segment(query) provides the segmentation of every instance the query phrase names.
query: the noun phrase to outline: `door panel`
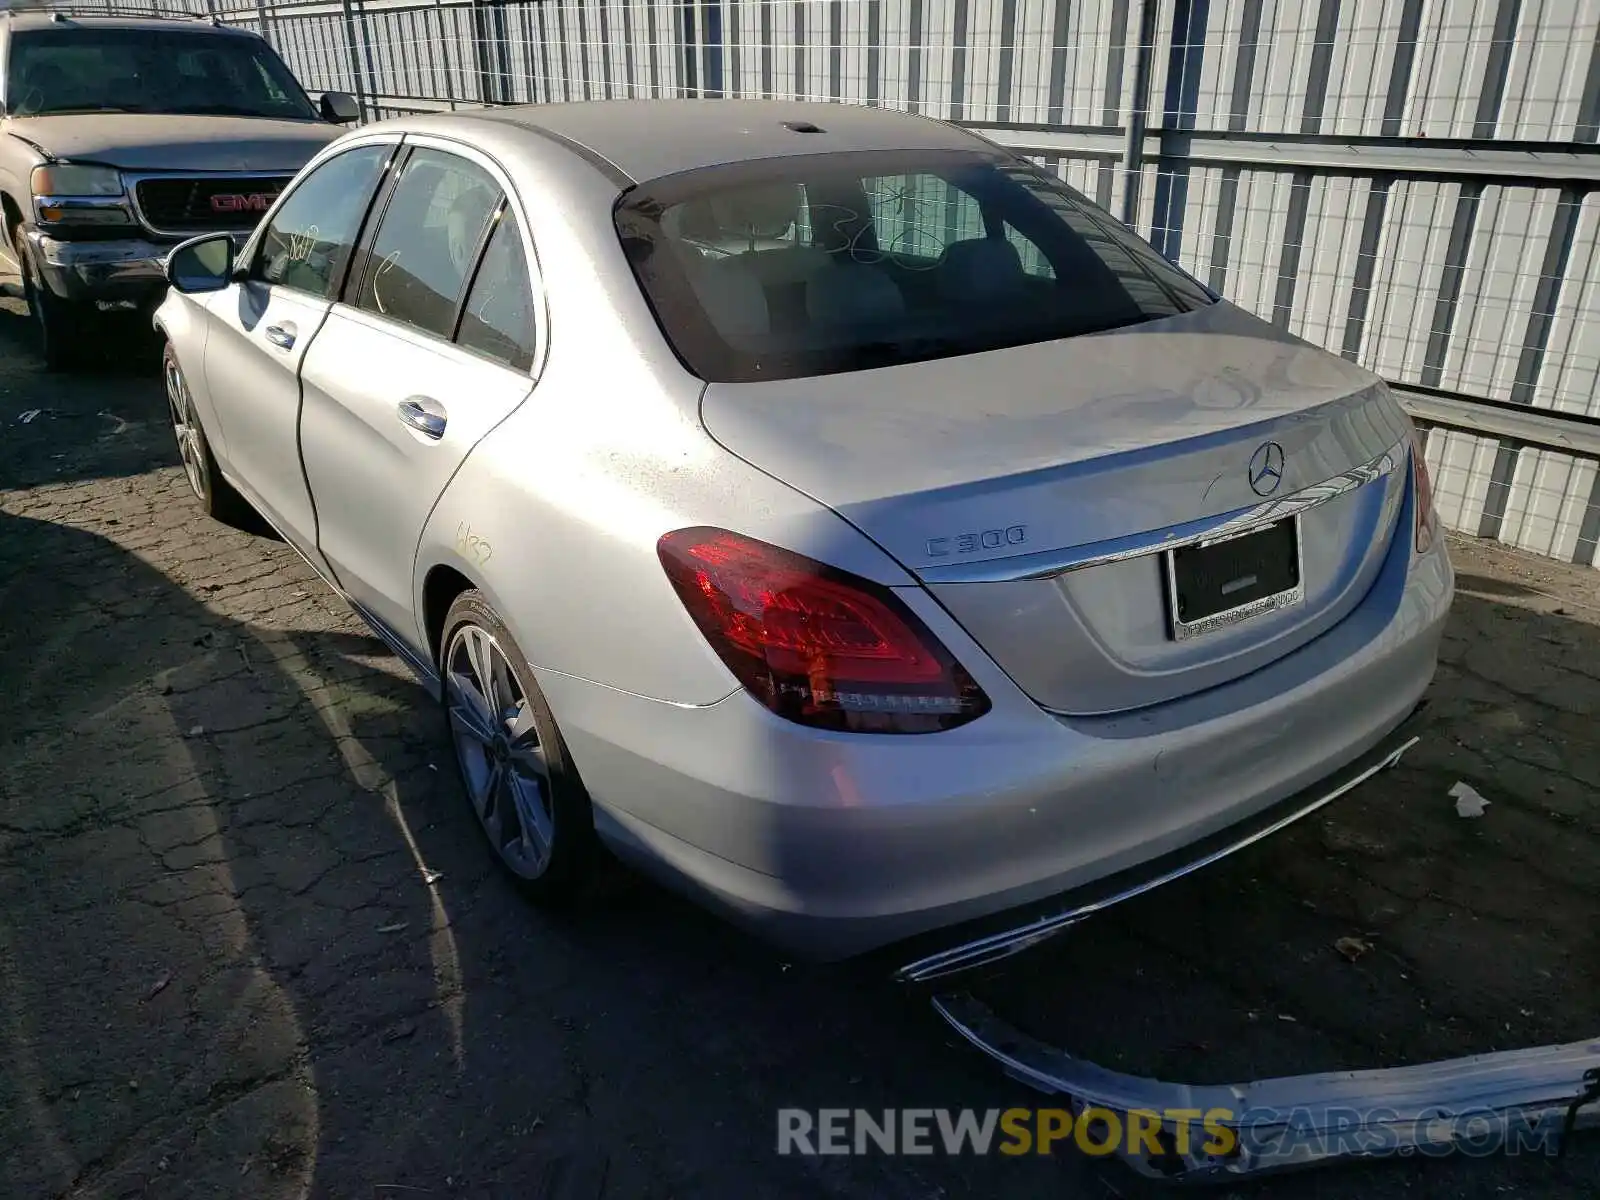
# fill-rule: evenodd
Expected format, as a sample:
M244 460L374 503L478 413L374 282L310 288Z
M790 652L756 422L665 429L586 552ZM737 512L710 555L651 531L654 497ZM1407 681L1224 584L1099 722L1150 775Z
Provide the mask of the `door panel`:
M300 464L298 438L300 406L299 369L305 353L327 315L330 302L258 281L250 281L227 288L210 306L214 323L206 348L205 375L226 439L228 472L245 495L277 528L306 552L315 546L315 518Z
M215 412L228 475L259 511L315 562L316 515L301 467L299 448L301 393L299 371L305 355L327 316L372 199L395 149L395 141L359 145L324 160L298 180L266 221L242 281L221 292L205 306L210 324L203 373Z
M304 359L302 437L305 469L320 516L320 550L350 595L401 635L418 638L419 622L412 610L415 554L424 525L439 495L473 446L527 397L534 383L529 376L340 304L336 306Z

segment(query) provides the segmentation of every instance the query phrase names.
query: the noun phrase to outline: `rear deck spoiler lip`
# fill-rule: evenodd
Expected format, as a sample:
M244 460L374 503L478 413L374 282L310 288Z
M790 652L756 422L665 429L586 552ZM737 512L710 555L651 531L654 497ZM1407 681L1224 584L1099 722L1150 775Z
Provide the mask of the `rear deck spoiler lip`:
M1338 771L1239 826L1224 831L1197 845L1129 873L1133 880L1106 892L1079 891L1061 899L1058 906L1028 921L923 956L898 968L892 975L899 983L918 984L988 965L1016 955L1058 935L1099 912L1199 870L1260 841L1324 807L1382 771L1396 765L1404 754L1420 741L1426 726L1428 701L1422 701L1372 748Z
M1118 1145L1119 1155L1140 1173L1174 1183L1217 1183L1347 1159L1450 1152L1464 1145L1515 1147L1531 1142L1559 1155L1572 1131L1600 1128L1600 1039L1477 1055L1410 1066L1289 1076L1239 1084L1193 1085L1125 1074L1075 1058L1009 1026L978 1001L965 993L935 996L933 1008L968 1042L1001 1064L1011 1076L1046 1094L1068 1096L1075 1118L1092 1108L1123 1117L1130 1113L1147 1114L1163 1148L1159 1155ZM1235 1145L1227 1155L1207 1152L1199 1136L1179 1135L1175 1113L1220 1111L1232 1115L1215 1119L1233 1132Z

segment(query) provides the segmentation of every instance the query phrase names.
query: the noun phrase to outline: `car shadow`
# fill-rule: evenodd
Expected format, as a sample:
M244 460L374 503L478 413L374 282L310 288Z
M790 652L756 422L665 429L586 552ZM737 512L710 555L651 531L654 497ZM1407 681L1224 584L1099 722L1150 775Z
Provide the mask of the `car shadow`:
M815 1167L777 1170L770 1155L776 1101L815 1105L860 1093L893 1104L877 1073L923 1095L943 1073L928 1061L934 1022L888 987L788 966L722 923L631 876L604 904L579 916L552 917L524 903L493 863L455 778L439 715L430 698L285 549L194 519L177 468L136 501L90 494L101 481L68 482L0 507L4 759L0 781L0 1051L9 1067L0 1080L0 1172L20 1194L345 1196L397 1189L472 1196L757 1194L771 1178L795 1175L804 1196ZM894 1179L892 1164L863 1162L852 1177ZM946 1104L965 1099L944 1079Z

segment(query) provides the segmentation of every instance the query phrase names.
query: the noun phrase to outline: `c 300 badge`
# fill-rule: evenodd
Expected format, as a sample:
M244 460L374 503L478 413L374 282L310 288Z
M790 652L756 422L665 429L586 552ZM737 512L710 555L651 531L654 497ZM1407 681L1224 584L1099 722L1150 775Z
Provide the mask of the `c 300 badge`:
M1027 539L1026 526L1021 524L1005 527L972 532L946 537L929 539L926 545L926 552L929 557L940 557L971 554L984 550L993 550L1024 545Z

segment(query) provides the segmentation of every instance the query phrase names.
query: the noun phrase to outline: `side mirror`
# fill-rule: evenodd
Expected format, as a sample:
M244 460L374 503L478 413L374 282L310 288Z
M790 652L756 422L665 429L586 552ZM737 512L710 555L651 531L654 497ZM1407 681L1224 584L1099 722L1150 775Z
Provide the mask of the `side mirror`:
M323 119L333 124L349 124L360 120L360 107L354 96L341 92L328 92L321 96L319 104L320 113Z
M234 273L234 246L232 237L227 234L213 234L192 239L177 246L169 255L166 262L166 277L172 288L183 294L201 294L224 290L232 280Z

